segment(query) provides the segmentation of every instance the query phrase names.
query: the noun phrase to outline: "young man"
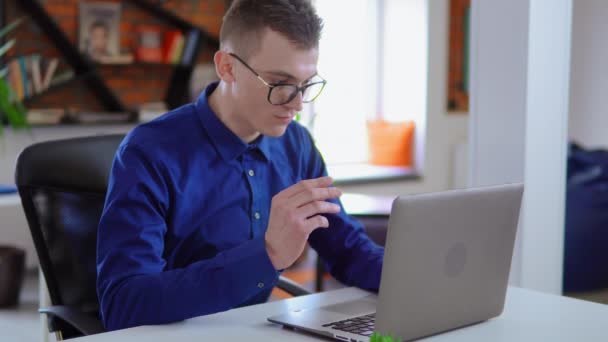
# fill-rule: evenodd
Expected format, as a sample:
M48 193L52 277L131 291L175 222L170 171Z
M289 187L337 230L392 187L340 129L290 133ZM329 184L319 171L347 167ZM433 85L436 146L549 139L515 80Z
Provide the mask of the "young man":
M213 56L220 82L206 88L196 102L177 109L152 122L137 127L125 139L117 152L111 173L107 198L98 233L97 286L103 323L110 330L140 325L167 323L266 301L282 270L290 266L302 252L307 242L320 254L332 274L343 283L371 290L379 288L383 250L368 239L357 222L344 213L337 198L342 194L333 184L307 130L292 120L304 102L314 100L326 83L317 73L318 43L322 24L308 0L237 0L226 13L220 35L220 50Z

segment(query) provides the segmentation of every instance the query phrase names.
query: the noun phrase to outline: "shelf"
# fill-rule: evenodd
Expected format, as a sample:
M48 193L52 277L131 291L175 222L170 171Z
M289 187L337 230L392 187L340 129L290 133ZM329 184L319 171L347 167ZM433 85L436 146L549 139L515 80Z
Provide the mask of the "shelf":
M89 72L84 74L75 76L69 79L57 83L44 90L41 92L29 97L23 99L23 103L26 105L44 96L49 92L55 91L65 87L77 81L81 81L85 80L93 75L93 72Z
M171 68L180 66L177 64L165 63L143 62L121 63L101 63L97 62L94 64L100 67L100 68L107 67L167 67Z
M96 71L95 67L88 59L84 58L78 49L63 30L47 12L44 6L37 0L21 0L17 2L24 12L28 14L55 47L61 54L76 75L81 75L86 74L86 85L103 105L107 111L125 111L126 108L119 98L112 91L101 77ZM34 100L37 96L36 94L28 99L28 101Z
M215 49L220 46L218 40L208 34L204 29L200 28L165 9L161 5L145 0L128 0L133 4L182 31L186 37L182 56L179 64L151 63L138 62L123 64L103 64L92 61L81 53L74 43L49 15L39 0L21 0L17 2L46 35L77 75L86 74L86 85L108 112L125 112L129 110L121 100L109 87L98 71L102 68L109 67L171 67L173 72L166 90L164 101L169 109L176 108L190 101L188 88L197 57L202 49L210 46ZM55 86L47 91L62 87L81 77L77 77ZM45 93L37 94L25 100L24 103L33 101Z

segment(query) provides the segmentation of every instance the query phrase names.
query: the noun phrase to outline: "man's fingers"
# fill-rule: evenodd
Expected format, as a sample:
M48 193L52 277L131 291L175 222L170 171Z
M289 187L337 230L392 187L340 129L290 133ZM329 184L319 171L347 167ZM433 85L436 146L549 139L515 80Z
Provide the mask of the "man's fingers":
M340 206L336 204L324 201L315 201L307 204L298 209L297 208L298 215L305 219L320 214L335 214L340 212Z
M332 178L328 176L313 179L303 180L294 185L293 185L282 191L276 196L282 199L286 199L298 194L298 193L307 189L326 187L330 186L333 182Z
M324 188L318 188L308 189L300 192L296 195L288 199L289 207L298 208L308 204L315 201L324 201L326 200L340 197L342 195L342 191L338 188L332 187L326 187Z
M329 226L329 222L327 218L321 215L316 215L306 220L306 225L308 228L310 233L318 228L328 228Z

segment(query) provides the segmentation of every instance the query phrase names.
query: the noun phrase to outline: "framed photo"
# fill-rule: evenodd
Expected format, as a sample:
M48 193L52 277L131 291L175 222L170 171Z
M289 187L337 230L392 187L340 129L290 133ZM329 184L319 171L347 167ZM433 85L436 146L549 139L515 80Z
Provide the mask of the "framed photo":
M119 3L99 2L79 2L79 50L97 61L102 61L109 57L118 56L120 53L120 41L119 37L121 8Z
M467 113L469 109L469 60L470 38L470 9L471 0L450 0L449 44L448 81L447 108L448 112L457 113Z

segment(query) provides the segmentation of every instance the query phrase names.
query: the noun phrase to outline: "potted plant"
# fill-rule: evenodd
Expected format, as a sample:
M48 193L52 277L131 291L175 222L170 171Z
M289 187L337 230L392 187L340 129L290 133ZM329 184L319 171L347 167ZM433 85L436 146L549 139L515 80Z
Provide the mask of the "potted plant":
M374 334L370 336L370 342L398 342L401 340L397 338L387 335L383 335L376 332Z
M7 65L2 65L0 68L0 136L3 135L4 124L7 123L14 128L22 128L27 127L26 116L26 110L22 103L18 101L6 78L8 71ZM18 26L23 21L19 18L0 30L0 39L1 39ZM4 43L0 48L0 58L4 57L7 52L15 45L16 39L13 38Z

